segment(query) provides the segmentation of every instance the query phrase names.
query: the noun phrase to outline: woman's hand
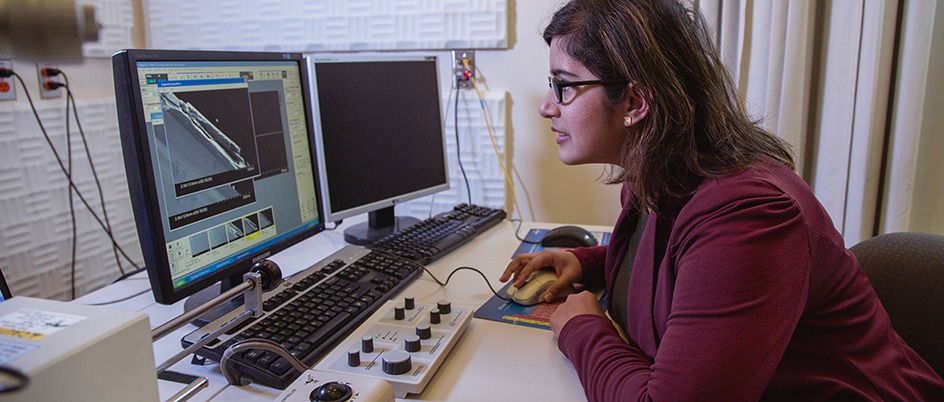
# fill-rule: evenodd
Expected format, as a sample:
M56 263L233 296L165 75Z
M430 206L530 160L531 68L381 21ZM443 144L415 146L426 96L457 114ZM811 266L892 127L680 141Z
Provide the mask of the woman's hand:
M545 267L552 267L558 275L558 280L549 287L542 298L548 302L555 300L561 290L579 281L582 277L582 267L576 256L572 253L564 251L545 249L538 253L522 254L514 258L508 266L500 279L501 282L506 282L513 276L513 286L521 288L533 272Z
M588 291L584 291L576 294L569 295L564 303L558 306L554 313L549 317L550 322L550 326L555 335L558 336L561 330L570 319L578 315L587 314L594 314L607 318L601 306L599 301L594 294Z

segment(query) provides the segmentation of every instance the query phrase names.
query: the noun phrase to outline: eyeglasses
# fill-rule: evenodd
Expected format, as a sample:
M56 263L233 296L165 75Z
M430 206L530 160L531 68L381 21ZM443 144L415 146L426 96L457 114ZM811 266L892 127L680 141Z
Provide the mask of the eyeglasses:
M590 81L571 81L573 82L562 81L554 77L550 76L548 78L550 87L553 91L559 104L563 102L563 94L562 92L563 88L584 85L603 85L605 86L620 85L624 82L616 81L592 80Z

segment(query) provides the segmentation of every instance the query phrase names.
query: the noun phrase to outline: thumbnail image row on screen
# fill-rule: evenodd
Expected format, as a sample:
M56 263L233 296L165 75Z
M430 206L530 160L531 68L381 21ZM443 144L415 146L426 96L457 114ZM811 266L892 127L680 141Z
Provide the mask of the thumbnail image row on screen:
M262 230L274 225L273 211L271 207L245 216L192 235L189 238L191 257L196 258L212 250L217 249L238 241L248 242L262 235Z

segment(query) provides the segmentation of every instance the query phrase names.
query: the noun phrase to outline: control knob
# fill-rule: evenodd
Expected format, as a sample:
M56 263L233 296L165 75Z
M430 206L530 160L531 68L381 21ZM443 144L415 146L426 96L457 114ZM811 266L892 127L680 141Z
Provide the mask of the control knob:
M373 341L373 337L368 335L362 336L361 349L364 353L369 353L373 352L374 348Z
M402 303L397 303L394 308L394 319L397 320L402 320L405 318L404 303L400 302Z
M382 368L383 372L393 375L404 374L410 372L412 368L412 363L410 355L408 353L401 351L393 351L385 354L382 363Z
M418 352L421 348L421 344L420 337L416 335L410 335L405 338L405 350L409 352Z
M430 339L431 337L431 330L430 325L425 323L422 323L416 326L416 335L417 335L422 339Z
M447 300L443 299L437 302L437 307L439 310L441 314L450 314L451 310L451 303Z
M356 348L354 349L350 349L348 352L348 366L353 367L357 367L361 364L360 357L360 353Z

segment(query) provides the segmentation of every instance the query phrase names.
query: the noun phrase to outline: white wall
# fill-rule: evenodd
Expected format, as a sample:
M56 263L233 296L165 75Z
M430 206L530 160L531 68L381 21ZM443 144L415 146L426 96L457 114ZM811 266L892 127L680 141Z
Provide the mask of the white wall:
M529 0L509 1L509 50L476 51L476 61L482 84L490 89L507 91L510 95L509 134L512 144L510 150L519 205L522 209L525 220L584 224L613 225L619 212L619 186L604 185L598 179L603 171L602 165L566 166L558 160L554 134L550 130L550 122L538 116L538 106L548 89L548 48L541 37L545 24L563 1Z

